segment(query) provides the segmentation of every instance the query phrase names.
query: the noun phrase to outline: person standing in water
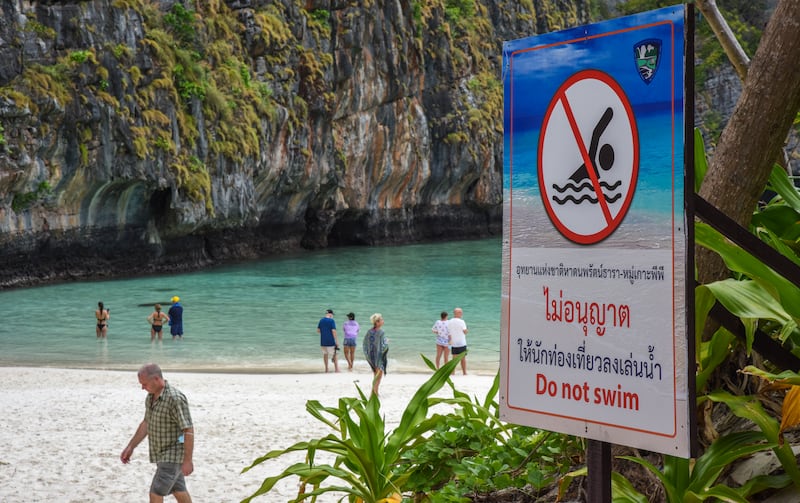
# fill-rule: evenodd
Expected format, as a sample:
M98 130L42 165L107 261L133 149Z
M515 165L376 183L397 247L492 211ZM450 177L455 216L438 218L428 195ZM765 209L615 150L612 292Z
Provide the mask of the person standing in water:
M364 338L363 345L363 350L366 358L374 374L372 389L372 394L377 396L382 377L386 374L388 359L388 342L382 329L384 322L381 313L375 313L369 318L373 326L367 333Z
M168 312L169 323L170 325L170 330L173 340L177 338L182 338L184 333L183 328L183 319L182 321L183 308L180 303L180 299L177 295L171 298L172 305Z
M357 346L357 340L359 329L359 325L357 321L355 321L355 314L351 312L347 314L348 320L344 322L343 326L344 336L344 341L343 345L344 355L348 365L348 371L353 369L355 351Z
M154 307L155 311L149 315L147 319L151 326L151 342L155 339L156 334L158 335L158 339L162 340L163 335L162 330L164 322L170 322L170 317L162 311L162 306L157 303Z
M108 329L108 321L110 317L109 309L104 308L103 302L98 302L98 308L95 312L96 322L96 338L106 338Z
M432 332L436 335L436 355L435 364L437 369L440 368L440 361L443 355L445 365L449 359L449 336L447 326L448 313L444 310L440 315L440 320L436 321L432 328Z

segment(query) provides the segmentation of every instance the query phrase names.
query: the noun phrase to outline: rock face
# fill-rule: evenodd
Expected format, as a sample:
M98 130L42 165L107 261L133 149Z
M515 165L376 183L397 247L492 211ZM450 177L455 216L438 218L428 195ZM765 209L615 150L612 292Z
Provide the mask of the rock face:
M170 0L0 1L0 289L42 282L187 269L233 259L253 258L295 249L357 244L380 244L487 236L501 231L502 167L502 86L500 68L502 41L588 22L587 2L562 0L228 0L188 1Z

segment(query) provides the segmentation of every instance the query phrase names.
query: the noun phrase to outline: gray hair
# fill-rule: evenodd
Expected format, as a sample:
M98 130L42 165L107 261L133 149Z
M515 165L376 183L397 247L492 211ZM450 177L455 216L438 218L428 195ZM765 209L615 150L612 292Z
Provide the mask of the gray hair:
M160 378L164 378L163 377L161 369L157 364L153 363L149 363L142 366L138 371L138 375L150 378L156 376Z

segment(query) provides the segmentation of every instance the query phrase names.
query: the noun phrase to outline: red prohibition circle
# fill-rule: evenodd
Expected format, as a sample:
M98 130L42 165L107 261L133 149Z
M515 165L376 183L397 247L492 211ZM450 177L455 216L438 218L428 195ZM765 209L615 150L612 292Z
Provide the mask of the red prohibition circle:
M540 188L540 194L549 218L558 231L567 239L578 244L589 245L598 243L612 234L622 222L630 207L635 190L639 167L639 149L638 132L632 107L623 89L611 76L603 71L593 70L584 70L574 74L561 84L549 105L544 117L540 131L538 146L538 176ZM631 176L625 198L616 215L611 216L605 208L606 227L592 234L582 234L571 229L559 217L555 209L551 204L548 190L543 172L543 152L547 130L552 114L561 102L564 108L568 108L567 92L572 86L584 80L591 80L598 81L606 85L617 97L625 112L631 130L632 156ZM600 191L595 175L593 180L600 205L604 208L605 202ZM586 158L583 140L578 132L574 131L575 139L582 151L582 156Z

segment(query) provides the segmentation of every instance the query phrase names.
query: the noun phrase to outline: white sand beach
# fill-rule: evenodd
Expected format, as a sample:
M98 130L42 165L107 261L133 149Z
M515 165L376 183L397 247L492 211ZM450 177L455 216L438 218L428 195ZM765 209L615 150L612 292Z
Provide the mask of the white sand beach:
M0 499L3 503L145 501L155 467L149 463L146 439L137 449L130 464L124 466L118 457L143 417L146 392L140 388L135 371L120 371L0 367ZM355 384L368 393L372 375L366 369L325 374L236 374L171 372L164 367L164 378L187 395L195 425L194 472L186 481L194 502L238 502L256 491L265 477L275 475L304 456L298 453L265 463L245 474L239 472L264 453L329 433L328 428L305 411L306 400L314 399L334 407L341 396L357 396ZM389 429L397 425L409 399L431 374L406 374L388 373L381 384L382 409ZM483 399L493 380L493 375L461 375L459 370L453 377L456 388ZM297 479L287 479L270 493L255 501L284 502L297 495ZM452 396L447 386L436 396ZM320 501L334 501L338 498L329 497Z

